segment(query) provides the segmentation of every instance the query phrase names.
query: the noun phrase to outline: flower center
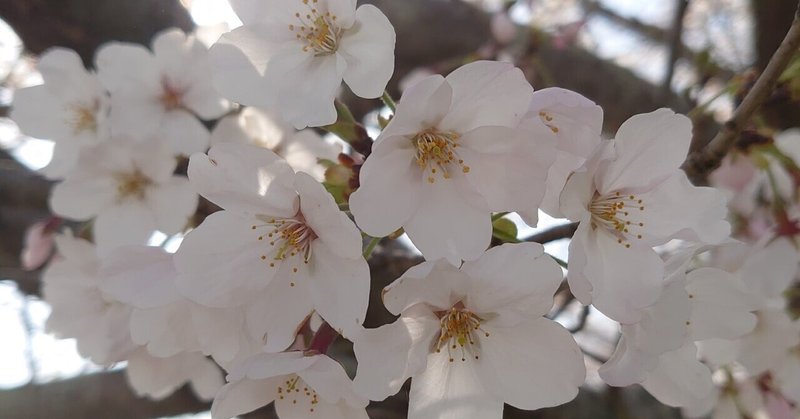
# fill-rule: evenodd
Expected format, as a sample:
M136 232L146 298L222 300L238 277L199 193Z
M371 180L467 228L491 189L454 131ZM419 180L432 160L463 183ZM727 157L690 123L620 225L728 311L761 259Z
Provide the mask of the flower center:
M162 80L162 93L159 100L162 104L166 110L174 110L183 107L183 96L184 92L180 89L175 87L165 80Z
M299 212L294 218L278 218L256 215L264 224L260 225L252 225L250 229L259 231L258 241L268 240L270 248L268 253L260 256L261 260L268 262L270 268L275 268L277 263L297 256L301 257L304 264L308 264L311 257L311 244L318 237L310 226L306 224L303 214ZM292 268L293 273L298 272L298 265ZM294 281L289 284L294 287Z
M95 115L98 107L97 105L87 106L76 105L70 109L71 113L70 125L72 126L74 135L86 131L96 131L98 124Z
M620 192L616 192L610 196L600 197L598 196L593 199L589 207L591 214L592 227L596 229L599 226L604 228L615 236L619 244L623 245L627 248L631 248L630 238L642 239L642 235L636 229L640 231L644 224L639 217L645 209L643 200L634 195L624 195Z
M290 399L292 404L297 404L299 399L302 404L304 400L310 404L309 411L311 412L315 412L315 407L319 402L317 394L313 389L309 388L305 382L296 374L288 377L284 384L277 387L278 400L287 400L287 403Z
M306 9L305 13L299 12L295 13L298 24L289 24L289 30L294 33L297 39L304 42L303 52L312 52L317 56L330 55L337 51L339 41L342 35L343 30L336 25L337 16L327 12L322 15L315 6L319 0L301 0Z
M460 134L453 132L441 132L431 129L416 134L411 140L416 148L415 158L418 165L424 172L430 170L427 179L429 183L434 183L437 173L440 173L444 179L449 179L453 176L450 171L452 165L456 165L460 166L463 173L467 173L471 170L458 155L457 149L459 146L458 141Z
M466 361L468 357L474 357L475 360L479 359L479 355L478 351L479 343L476 338L482 333L485 337L489 337L489 333L481 329L481 319L476 315L470 311L462 307L460 303L446 311L438 313L440 319L441 330L439 339L437 340L435 352L440 353L444 347L448 353L450 362L454 361L454 351L460 351L461 361Z
M134 198L139 200L143 200L147 188L153 183L151 179L145 175L136 167L132 172L114 174L114 177L117 182L117 196L118 200L122 200L130 198Z
M554 118L548 113L540 110L539 114L540 118L542 121L552 132L557 134L559 132L559 128L555 125Z

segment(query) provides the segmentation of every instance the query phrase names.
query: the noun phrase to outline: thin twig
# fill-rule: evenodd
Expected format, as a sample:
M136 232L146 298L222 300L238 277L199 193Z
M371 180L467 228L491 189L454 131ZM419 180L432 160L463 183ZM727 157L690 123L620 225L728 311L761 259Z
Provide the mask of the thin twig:
M735 143L742 130L757 111L771 95L779 78L791 61L800 46L800 5L799 3L793 22L786 36L760 76L735 111L733 115L723 126L719 132L704 149L690 154L684 163L683 168L694 184L704 184L708 174L719 166L722 160Z
M681 41L684 23L684 18L689 6L689 0L675 0L677 1L673 24L673 26L669 35L670 37L668 46L669 50L669 55L667 63L666 72L662 86L662 95L665 97L670 93L672 80L674 75L676 64L682 53L683 44Z
M565 224L553 227L549 229L522 239L521 241L530 242L536 242L542 244L566 238L571 238L577 229L579 223L573 223Z

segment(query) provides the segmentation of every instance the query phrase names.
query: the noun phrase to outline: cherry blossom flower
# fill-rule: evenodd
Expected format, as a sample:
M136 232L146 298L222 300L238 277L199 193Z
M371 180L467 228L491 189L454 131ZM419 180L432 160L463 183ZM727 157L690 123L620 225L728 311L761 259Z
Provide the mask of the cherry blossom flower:
M527 223L535 226L540 202L544 194L547 172L555 157L555 135L537 119L522 120L531 102L532 90L521 71L506 63L480 61L463 66L446 77L430 76L407 90L398 104L396 115L377 139L360 172L360 188L350 196L350 207L356 221L363 231L375 237L385 236L402 227L427 259L445 258L453 264L478 258L490 244L492 211L517 211Z
M74 168L80 152L83 148L99 144L107 139L109 132L106 120L109 107L108 98L96 75L86 70L78 54L71 50L62 48L52 48L45 52L40 58L37 68L42 75L45 84L16 90L10 116L17 124L22 132L30 136L54 141L53 157L49 165L41 172L50 178L61 179Z
M43 297L52 309L46 325L47 331L61 338L76 338L78 352L98 364L105 365L125 360L129 354L137 347L130 339L128 325L131 308L112 299L101 291L102 277L98 274L99 262L94 247L90 242L67 235L59 235L55 239L58 250L58 256L52 260L43 275Z
M542 210L554 217L563 217L559 210L559 198L569 175L584 164L600 144L603 118L602 108L580 94L562 88L548 88L534 92L528 113L529 118L538 119L557 136L557 152L555 161L548 171L545 194L541 206Z
M278 416L284 419L314 417L329 419L368 419L365 409L368 401L353 392L352 384L341 365L324 355L307 355L297 351L274 354L260 354L249 359L231 370L227 378L229 382L219 391L212 405L212 418L230 418L256 409L273 402Z
M297 131L290 125L282 121L276 113L260 110L249 106L237 115L231 115L220 120L212 132L211 137L211 146L224 142L235 142L247 144L252 144L269 149L285 159L290 166L296 171L306 172L319 181L323 181L325 177L325 167L320 163L320 159L337 161L338 155L343 151L341 145L329 143L311 129Z
M283 350L293 342L297 329L314 309L336 329L349 336L360 330L366 311L369 289L369 269L361 253L362 239L356 227L338 207L322 185L305 173L294 173L286 163L269 150L249 145L223 143L212 148L207 155L192 155L189 166L189 178L200 194L225 209L211 215L196 229L188 234L174 258L179 274L177 285L182 294L203 305L220 308L243 307L249 329L255 339L265 339L269 351Z
M581 222L569 246L570 264L568 278L571 291L584 304L591 304L611 318L626 324L639 322L643 309L655 303L662 291L664 274L663 262L651 247L676 239L712 244L719 243L727 237L731 226L724 220L726 213L724 194L712 188L693 186L679 167L685 158L692 135L690 119L666 109L661 109L650 113L633 116L620 127L615 140L604 142L593 157L580 169L570 176L560 197L560 210L568 219Z
M401 316L396 322L363 332L355 341L354 349L359 365L354 383L357 391L373 400L381 400L398 391L407 378L412 377L409 418L501 418L504 402L523 409L535 409L562 404L574 398L585 377L583 357L571 335L560 325L542 317L551 308L554 294L563 278L558 265L543 253L543 246L533 243L503 245L490 249L478 260L464 263L459 270L443 260L425 262L412 268L383 291L384 303L389 311Z
M156 229L168 234L177 233L186 227L197 207L198 197L185 177L172 175L177 163L173 156L161 145L152 141L141 144L107 142L82 155L76 168L66 179L55 187L50 198L51 209L61 216L77 220L87 220L94 217L93 230L94 238L100 252L107 252L118 246L128 244L144 244Z
M115 138L131 141L144 140L156 136L166 143L173 153L186 155L206 150L209 144L209 132L197 118L212 119L222 116L228 109L228 105L211 84L211 70L206 47L192 35L187 35L176 28L159 33L153 40L152 52L140 45L115 42L107 43L97 51L96 64L101 81L111 93L111 106L110 122Z
M215 81L219 89L230 99L246 105L269 107L279 104L284 117L298 129L313 126L329 125L336 121L337 115L334 105L334 99L343 79L355 95L366 98L380 97L394 70L395 31L382 11L371 5L364 5L356 9L356 0L277 0L267 3L256 0L235 0L230 3L245 25L225 35L211 49L216 68Z

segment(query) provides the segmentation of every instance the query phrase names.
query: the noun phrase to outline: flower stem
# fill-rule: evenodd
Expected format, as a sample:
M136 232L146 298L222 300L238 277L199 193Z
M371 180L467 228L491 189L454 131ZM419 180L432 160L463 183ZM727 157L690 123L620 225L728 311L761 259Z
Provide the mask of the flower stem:
M382 96L381 97L381 98L384 103L393 113L396 112L396 106L397 106L395 101L388 92L389 91L384 91Z
M548 253L547 255L549 256L555 261L562 267L565 269L568 269L568 263L562 259Z
M307 350L310 351L314 351L321 354L325 354L330 346L340 334L330 326L327 322L323 322L319 329L315 333Z
M380 241L382 239L379 237L373 237L367 245L363 252L363 258L368 259L375 248Z

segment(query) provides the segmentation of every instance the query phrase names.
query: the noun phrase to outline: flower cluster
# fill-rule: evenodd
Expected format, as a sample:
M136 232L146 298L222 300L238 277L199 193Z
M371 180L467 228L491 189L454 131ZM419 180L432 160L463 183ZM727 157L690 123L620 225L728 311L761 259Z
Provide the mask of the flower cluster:
M508 63L481 60L411 83L396 105L385 90L394 70L395 30L379 9L350 0L230 0L244 25L226 34L208 50L192 36L173 29L156 36L151 49L113 42L98 49L94 71L87 71L74 52L56 48L43 55L39 65L45 84L17 91L12 116L26 134L55 141L54 160L44 173L57 181L50 202L54 214L82 223L78 233L57 236L58 253L44 273L44 297L54 308L47 327L59 336L76 338L81 354L104 366L127 359L129 382L138 392L158 399L189 381L201 397L213 399L212 416L226 419L272 403L281 418L367 418L367 404L394 395L410 379L409 418L501 418L505 403L528 411L563 404L575 398L588 373L581 349L569 330L551 318L555 295L567 293L620 324L620 338L612 357L599 368L600 378L613 387L640 384L662 402L701 416L709 411L763 405L769 396L794 409L800 402L800 332L781 295L795 278L800 256L791 240L769 234L755 247L732 241L725 193L716 188L692 185L681 168L692 139L692 120L667 109L634 115L610 139L602 137L603 109L580 94L556 87L535 91L521 70ZM375 246L405 234L425 259L381 290L382 304L397 320L375 327L364 327L374 282L368 263ZM567 262L550 257L541 244L499 234L497 222L510 212L534 227L541 212L577 223ZM336 97L343 82L357 97L383 98L393 115L380 119L375 140ZM352 342L356 368L333 349L339 336ZM157 246L150 240L157 230L170 238ZM720 390L711 375L724 375Z

